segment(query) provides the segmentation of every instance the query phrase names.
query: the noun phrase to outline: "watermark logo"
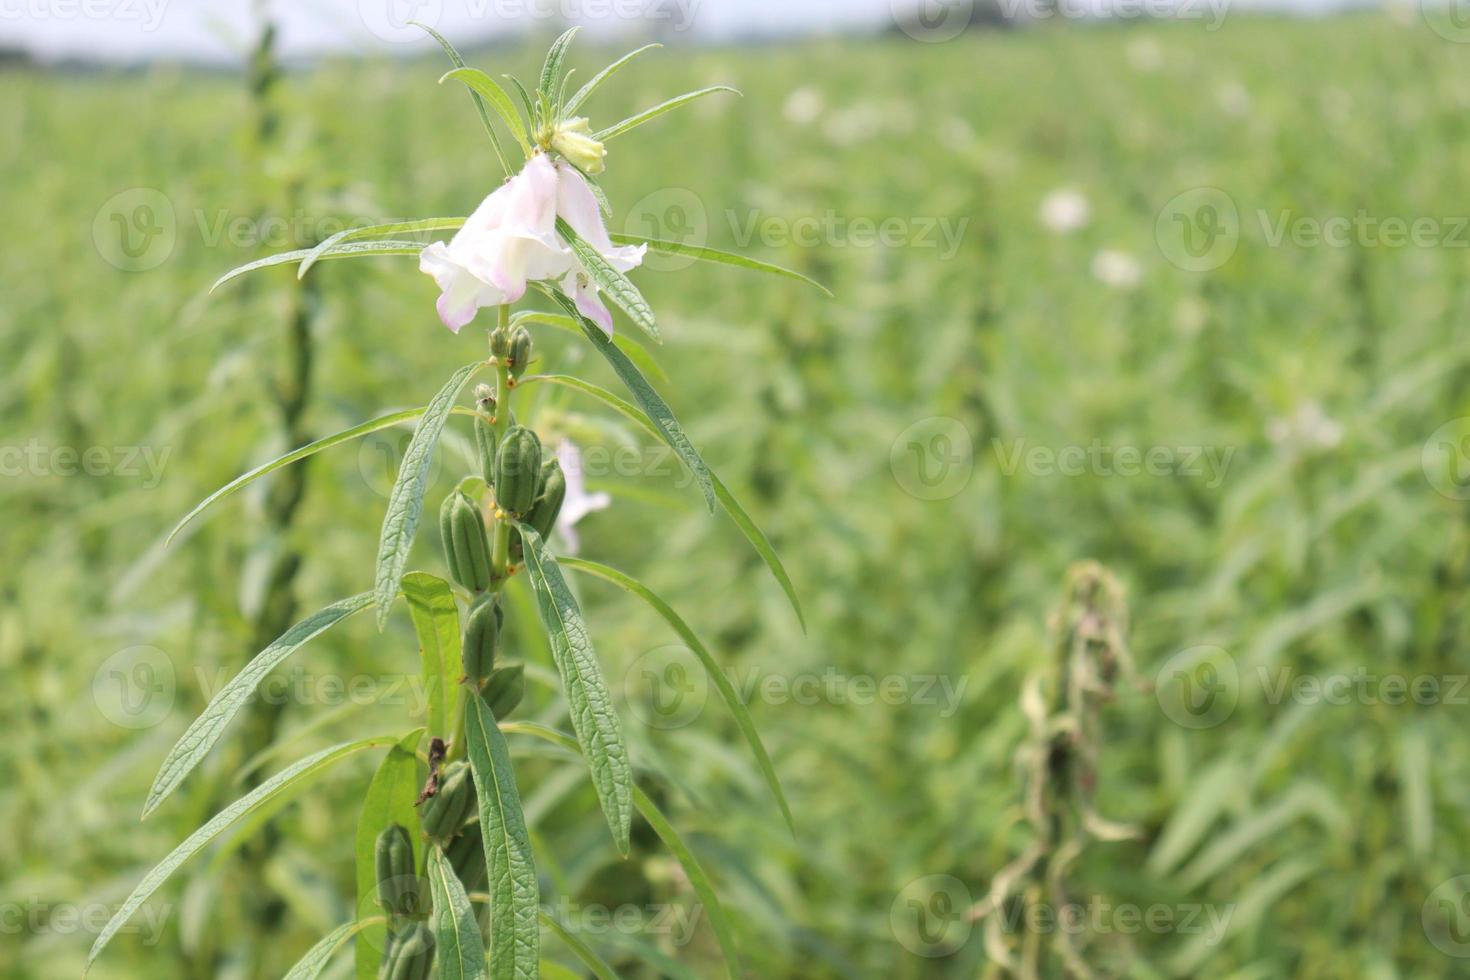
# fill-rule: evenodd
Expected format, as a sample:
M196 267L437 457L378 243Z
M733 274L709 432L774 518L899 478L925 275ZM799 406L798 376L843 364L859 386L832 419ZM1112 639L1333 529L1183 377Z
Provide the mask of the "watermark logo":
M1452 420L1439 427L1422 446L1421 465L1426 479L1432 488L1444 497L1455 500L1470 500L1470 415Z
M169 656L155 646L139 645L126 648L111 655L100 665L93 678L92 693L95 706L105 719L122 728L138 730L154 727L168 716L174 704L177 685L175 666Z
M1430 29L1443 38L1456 43L1470 43L1470 0L1420 0L1420 15Z
M1238 667L1233 657L1223 648L1210 645L1199 645L1182 650L1170 657L1160 669L1156 678L1155 693L1163 713L1178 725L1191 729L1208 729L1224 723L1233 713L1239 700L1240 682Z
M415 43L423 41L428 35L415 24L422 24L431 28L436 27L442 13L442 0L358 0L357 5L360 20L371 34L383 41L392 44Z
M708 695L708 680L703 666L693 652L686 647L675 644L648 650L634 661L624 676L624 695L634 716L651 728L662 730L681 728L691 723L702 713Z
M974 0L890 0L890 12L894 22L909 38L926 43L943 43L959 36L971 25L975 8Z
M1201 187L1188 190L1175 196L1166 203L1156 219L1155 238L1161 253L1172 265L1189 272L1205 272L1220 268L1234 255L1240 238L1240 216L1233 199L1220 188Z
M694 247L706 246L709 236L708 213L701 198L691 190L676 187L656 190L639 199L627 212L624 221L624 233L641 238L658 239ZM643 266L656 271L671 272L687 268L697 261L693 256L664 254L651 251L645 256Z
M158 29L166 12L169 0L0 0L0 21L68 21L87 20L137 24L142 32L151 33Z
M931 874L911 881L898 893L890 907L890 927L894 936L903 947L916 955L933 958L949 955L966 945L973 925L969 912L974 899L965 884L956 877L945 874Z
M357 461L359 473L369 488L384 499L389 499L405 454L414 434L410 431L391 429L369 434L359 442ZM437 485L443 469L440 452L434 452L430 457L425 487Z
M959 419L943 416L932 416L918 421L903 430L893 442L890 449L890 469L896 482L905 492L920 500L935 501L954 497L968 485L974 466L973 438L967 427Z
M1459 958L1470 958L1470 873L1445 880L1429 894L1421 909L1421 924L1427 937L1436 948L1448 956Z
M173 204L167 196L154 188L140 187L122 191L107 200L99 209L94 218L92 233L94 245L102 258L117 269L129 272L147 271L158 267L172 255L177 239L177 224Z

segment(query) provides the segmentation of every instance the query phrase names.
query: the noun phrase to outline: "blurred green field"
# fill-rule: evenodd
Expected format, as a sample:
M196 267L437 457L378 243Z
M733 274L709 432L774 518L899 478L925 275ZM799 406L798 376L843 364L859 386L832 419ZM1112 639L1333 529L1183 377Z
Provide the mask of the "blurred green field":
M1470 52L1422 26L1371 14L1310 22L1232 16L1218 32L1188 23L986 34L943 44L867 39L661 52L629 68L589 106L595 127L689 87L728 82L745 97L706 100L611 144L604 186L628 233L685 236L788 265L831 285L836 300L787 281L652 262L634 277L661 315L663 390L701 450L775 542L807 607L806 636L753 552L724 516L710 517L677 465L616 428L594 403L541 392L538 418L580 439L614 505L581 525L583 553L635 573L677 606L742 686L798 816L793 841L717 697L660 726L643 673L677 637L627 596L584 582L581 595L640 770L715 878L752 978L999 976L965 910L1028 844L1017 755L1027 736L1022 683L1053 662L1047 623L1072 564L1094 558L1126 586L1132 656L1157 693L1122 682L1102 712L1097 811L1139 829L1136 839L1090 843L1067 874L1077 902L1169 911L1173 925L1130 928L1111 917L1079 939L1099 975L1344 978L1468 977L1470 757L1463 749L1470 516L1456 484L1421 463L1427 439L1470 409L1465 175L1470 173ZM427 398L484 344L478 323L455 338L435 321L433 284L408 258L322 264L306 293L279 268L205 295L214 278L238 264L368 220L467 214L500 176L463 92L436 84L442 61L340 62L282 78L262 103L239 76L163 69L114 77L0 73L0 148L10 232L0 246L4 568L0 573L0 827L0 975L19 978L77 977L99 923L156 860L240 789L252 728L242 721L179 795L143 825L136 818L161 757L222 681L255 652L272 569L297 552L296 616L363 589L402 433L314 457L291 526L274 531L264 484L230 500L167 551L161 537L204 494L285 449L277 379L301 323L313 356L300 432L313 438ZM319 937L354 915L351 830L371 765L358 759L273 816L264 845L233 838L188 865L91 972L97 978L277 978ZM514 741L547 904L565 909L625 976L718 976L709 924L674 930L648 910L697 911L682 872L644 827L629 861L618 861L583 775ZM403 615L381 636L364 616L311 643L286 670L264 772L339 740L406 728L416 640ZM1239 246L1218 269L1181 270L1166 205L1195 188L1218 188L1240 214ZM1436 222L1433 245L1272 240L1281 220L1359 215ZM1232 710L1179 724L1167 666L1202 646ZM143 187L172 209L172 237L118 259ZM538 334L548 369L614 380L569 337ZM1086 197L1091 220L1063 234L1038 217L1047 195L1065 187ZM1367 673L1369 695L1327 699L1280 683ZM466 429L447 445L428 506L454 486L470 444ZM1169 474L1119 473L1117 450L1167 453ZM1380 680L1434 678L1438 694L1394 704ZM1104 461L1074 476L1043 464L1094 445ZM529 717L565 721L551 688L533 684ZM526 74L532 57L495 50L471 62ZM321 686L321 678L367 678L375 703ZM442 572L435 531L425 529L412 565ZM586 910L632 908L639 928L610 928ZM583 47L571 56L583 79L615 53ZM904 693L858 704L867 681ZM865 221L897 236L886 244L864 240ZM550 667L521 630L521 654Z

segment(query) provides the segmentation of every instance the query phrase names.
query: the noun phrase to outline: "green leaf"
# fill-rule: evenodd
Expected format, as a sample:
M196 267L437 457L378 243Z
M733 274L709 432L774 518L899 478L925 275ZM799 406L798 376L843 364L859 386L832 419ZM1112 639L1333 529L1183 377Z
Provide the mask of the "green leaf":
M555 40L548 51L540 76L539 91L548 101L556 99L560 86L561 71L569 46L580 28L574 26L566 31Z
M426 408L416 408L385 415L310 443L251 470L212 493L192 509L170 532L165 540L165 545L170 544L183 528L207 508L258 479L278 469L332 447L359 437L416 419L425 414Z
M412 572L403 577L402 588L420 646L424 682L428 699L428 732L449 741L453 733L449 723L449 712L457 696L458 680L462 673L461 634L458 610L451 586L443 578L422 572Z
M713 513L715 502L715 495L710 471L673 414L672 410L631 361L607 337L598 327L580 314L571 300L555 290L548 294L581 324L584 337L601 353L628 388L648 419L655 427L653 431L667 443L690 469L705 495L708 508Z
M592 280L642 329L657 341L661 340L652 309L635 285L622 273L609 264L598 250L580 238L572 227L561 217L556 218L557 233L565 239Z
M718 85L683 94L626 119L596 134L593 138L603 142L628 131L665 113L702 97L722 91L740 95L739 91L728 86Z
M471 88L470 95L504 172L509 175L512 170L493 127L484 99L479 93ZM429 34L439 43L455 68L465 68L465 62L453 44L431 27L416 21L408 21Z
M467 219L463 217L444 217L370 225L339 231L323 240L311 249L298 267L297 278L301 279L322 255L341 243L402 232L453 230L461 228Z
M313 261L329 259L359 257L367 255L417 255L423 251L424 245L418 242L393 240L339 243L327 251L315 257ZM292 264L305 259L313 253L314 249L299 249L266 257L235 268L222 276L211 285L209 292L213 292L226 283L247 273L262 268L286 264Z
M407 829L416 850L422 850L418 812L413 803L419 790L419 773L416 749L425 729L419 728L407 735L387 753L369 785L358 818L354 842L356 888L359 914L373 906L377 899L376 840L383 830L395 823ZM356 976L361 980L376 980L387 941L387 925L380 920L377 924L369 923L355 949Z
M795 834L794 820L771 759L765 749L747 709L733 685L707 648L677 612L645 585L615 568L579 558L563 557L560 561L563 566L603 579L641 598L658 613L692 650L700 660L730 711L755 757L769 788L779 805L789 829Z
M643 371L665 382L669 380L668 376L650 353L637 342L619 333L613 337L614 344L621 350ZM525 323L541 323L582 337L582 330L579 322L568 316L540 311L522 311L512 315L511 322L513 326ZM521 378L521 384L532 382L535 376Z
M465 383L484 365L483 361L462 366L430 401L406 451L392 490L381 531L375 577L375 595L378 628L384 629L392 604L398 593L410 550L421 516L432 456L454 402Z
M540 913L540 919L577 957L599 980L621 980L615 970L589 945L548 912L544 909Z
M763 533L716 474L710 471L709 475L716 498L749 542L761 557L787 597L805 632L804 614L794 587L775 550ZM655 436L662 435L654 423L637 407L602 387L572 376L558 375L536 375L535 380L565 386L592 396Z
M611 241L620 246L646 244L651 251L667 255L687 257L785 277L815 287L830 298L834 295L826 286L802 274L783 267L737 254L701 246L690 245L678 242L656 239L650 239L622 234L610 234Z
M438 846L430 846L426 869L433 901L436 943L435 952L439 980L483 980L487 975L484 943L475 914L461 882Z
M451 79L459 81L468 87L471 92L484 99L497 112L528 158L531 154L531 147L528 141L524 124L512 101L504 89L484 72L473 68L460 67L452 70L440 78L440 84Z
M490 963L494 980L536 980L539 957L539 932L537 924L539 890L528 832L506 742L490 710L480 696L471 697L466 715L467 748L476 787L481 832L491 892L491 950Z
M669 821L639 787L633 786L633 801L644 818L677 859L705 910L725 957L727 974L733 980L739 975L740 970L733 929L703 868ZM579 751L578 742L565 733L534 722L511 722L501 726L506 734L528 734L573 752Z
M524 546L527 574L536 593L541 620L551 640L553 658L559 672L570 709L571 718L603 810L621 855L629 854L631 772L627 750L613 702L580 610L554 559L549 555L539 534L527 525L518 524Z
M372 595L364 593L330 605L294 625L253 658L225 687L218 692L168 753L149 792L143 812L145 819L169 796L218 741L229 723L268 674L306 642L370 604Z
M88 955L84 974L118 931L170 876L175 870L237 820L261 806L286 789L307 779L345 757L364 750L397 743L399 736L378 736L325 749L298 762L272 777L248 794L226 807L188 837L146 875L99 934Z
M335 929L310 949L291 969L285 976L283 980L316 980L330 960L351 937L364 930L372 923L382 924L386 921L380 917L373 917L343 924Z
M598 88L614 74L635 58L649 50L663 47L658 43L651 43L628 53L609 65L583 85L566 105L562 115L573 116L576 111Z

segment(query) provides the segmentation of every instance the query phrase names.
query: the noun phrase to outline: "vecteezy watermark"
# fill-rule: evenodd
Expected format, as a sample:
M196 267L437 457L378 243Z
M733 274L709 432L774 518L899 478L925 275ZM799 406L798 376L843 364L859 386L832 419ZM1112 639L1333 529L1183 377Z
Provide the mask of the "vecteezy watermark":
M1235 447L1193 446L1110 446L1095 438L1087 445L1050 446L1032 445L1023 437L1007 442L993 438L992 446L1000 472L1008 478L1022 472L1035 477L1063 476L1068 477L1092 476L1132 478L1145 477L1199 478L1208 489L1216 489L1223 483L1235 452Z
M974 466L974 447L971 432L960 420L945 416L932 416L918 421L905 428L891 443L889 458L890 470L896 482L908 494L920 500L935 501L954 497L968 485Z
M614 934L665 938L674 948L683 948L691 942L703 916L703 907L697 904L662 903L606 905L598 903L577 903L563 893L552 908L554 917L573 933L594 936Z
M660 29L682 33L691 27L703 0L463 0L454 6L464 16L477 21L492 21L500 25L538 21L581 24L615 21L638 21ZM359 17L370 33L388 43L398 44L422 42L428 36L417 24L433 28L437 26L443 12L443 0L358 0Z
M1445 39L1457 43L1470 43L1470 0L1419 0L1420 15L1430 29Z
M1470 415L1451 420L1438 428L1426 441L1421 450L1421 466L1426 479L1432 488L1444 497L1454 500L1470 500Z
M103 260L121 271L145 271L156 268L169 258L176 244L177 226L173 204L167 196L154 188L141 187L124 190L114 195L102 204L94 217L92 232L94 245Z
M1070 20L1204 20L1206 32L1213 32L1222 25L1230 5L1230 0L997 0L998 9L1007 20L1044 20L1054 18Z
M1443 954L1457 958L1470 958L1470 874L1463 874L1444 881L1431 891L1421 908L1421 925L1428 939Z
M98 902L86 903L51 902L35 895L24 900L0 902L0 936L43 936L98 935L121 907ZM162 940L166 924L173 914L174 905L165 903L145 903L117 930L121 934L140 936L144 946L154 947Z
M1202 936L1206 945L1214 945L1224 938L1235 909L1235 904L1217 905L1206 903L1151 903L1144 905L1126 902L1115 902L1093 894L1082 900L1056 905L1046 902L1008 903L1007 907L991 914L999 916L1003 932L1011 933L1087 935L1136 935L1144 933L1157 935Z
M1160 211L1155 224L1155 238L1161 253L1172 265L1189 272L1206 272L1221 267L1232 257L1238 245L1240 232L1239 213L1233 200L1225 191L1212 187L1201 187L1187 190L1170 199Z
M155 32L161 24L170 0L0 0L0 21L76 21L81 20L104 21L126 24L135 24L144 32Z
M890 907L889 923L892 933L903 947L916 955L933 958L950 955L964 946L969 940L973 925L969 912L974 899L967 886L956 877L946 874L931 874L910 881L896 895Z
M247 698L246 702L279 705L289 704L316 707L366 706L371 704L407 707L409 714L422 713L428 705L429 693L422 675L390 672L376 673L340 673L295 667L288 671L274 673L262 679ZM208 672L201 666L195 666L195 674L199 689L211 701L237 673L225 667Z
M832 665L818 670L773 673L756 666L730 672L730 681L742 704L815 706L820 705L867 707L878 705L896 707L908 705L937 711L941 718L949 719L960 707L969 678L925 673L875 675L844 672ZM681 645L666 645L648 651L635 660L624 675L623 690L632 714L649 727L664 730L684 727L700 716L707 701L709 684L704 666L692 651Z
M0 445L0 478L41 477L56 476L66 478L79 476L98 477L111 476L129 479L141 479L143 489L155 489L161 481L163 471L172 453L172 446L52 446L34 437L19 447Z
M177 688L175 667L170 657L160 649L146 645L137 645L120 650L105 659L93 675L92 689L93 701L100 714L110 722L122 728L138 730L154 727L168 717L173 707Z
M1240 677L1236 661L1224 648L1211 645L1198 645L1181 650L1169 658L1158 671L1154 687L1161 710L1171 720L1183 727L1193 729L1208 729L1223 723L1233 714L1240 697Z
M418 24L435 29L443 12L443 0L357 0L357 7L360 20L369 32L380 40L392 44L423 42L428 36Z

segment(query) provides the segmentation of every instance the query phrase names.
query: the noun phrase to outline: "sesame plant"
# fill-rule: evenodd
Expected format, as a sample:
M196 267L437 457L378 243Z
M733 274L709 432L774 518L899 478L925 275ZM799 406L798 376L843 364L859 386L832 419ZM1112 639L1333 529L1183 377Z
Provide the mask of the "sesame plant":
M793 820L771 761L739 696L704 644L677 613L645 585L614 567L566 553L576 518L605 503L584 492L574 447L561 438L555 452L521 392L532 385L554 386L587 398L667 444L693 475L709 509L723 508L762 559L801 618L793 585L770 543L697 451L645 372L658 370L644 347L616 333L608 301L654 341L660 339L653 311L628 276L650 250L813 282L783 268L713 249L611 234L605 226L611 207L598 185L611 141L692 100L735 90L717 86L686 93L600 130L579 113L602 85L653 44L625 55L570 94L564 65L575 28L553 42L534 88L468 67L448 41L431 30L455 66L440 81L465 85L506 178L468 217L422 219L356 228L232 270L215 287L258 268L295 263L302 278L321 260L413 254L440 289L437 316L456 338L478 318L486 325L489 349L457 369L422 408L393 412L302 446L240 476L199 503L174 530L252 482L334 446L389 427L415 423L381 525L372 588L321 609L286 629L216 694L166 756L144 804L145 818L165 803L217 743L266 677L306 642L353 615L370 610L381 632L402 598L417 639L428 706L403 729L329 747L289 765L213 816L146 875L93 943L89 966L122 926L183 863L237 823L255 827L281 802L339 761L369 751L383 756L352 824L359 914L324 937L289 973L290 978L316 977L345 943L355 938L356 977L367 978L529 978L541 975L541 930L554 932L598 977L612 976L609 965L541 906L535 857L506 735L530 735L586 768L616 849L627 857L635 809L679 861L711 924L730 976L740 974L732 929L707 876L674 827L637 783L621 724L566 571L608 582L650 605L701 660L747 743L790 828ZM520 574L529 583L571 721L571 732L512 717L526 694L526 671L503 631L505 586ZM437 520L448 575L408 570L410 549L420 526L435 448L451 422L471 428L478 464L444 499ZM540 330L568 331L595 349L627 388L630 400L581 377L547 371L534 340ZM404 235L451 231L452 238L425 246Z

